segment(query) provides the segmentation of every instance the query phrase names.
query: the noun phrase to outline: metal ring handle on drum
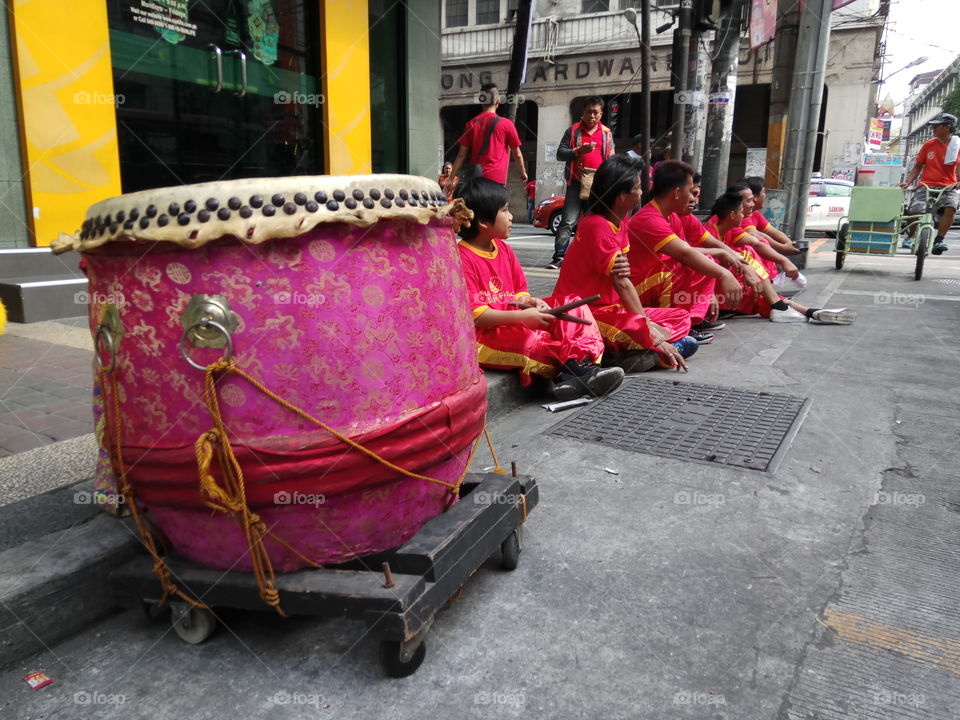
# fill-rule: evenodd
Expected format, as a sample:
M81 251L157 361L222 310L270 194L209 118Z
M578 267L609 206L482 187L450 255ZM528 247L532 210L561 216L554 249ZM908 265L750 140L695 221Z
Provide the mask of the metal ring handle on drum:
M222 324L208 319L203 319L194 323L185 329L181 337L180 344L180 351L185 360L193 367L204 372L208 367L196 363L187 353L185 345L190 332L196 328L201 327L212 327L222 333L226 341L226 348L221 360L231 360L233 353L233 348L231 334Z
M114 346L113 335L108 326L104 324L100 324L97 328L95 337L94 360L98 370L104 370L108 374L114 371L117 363L116 350ZM100 340L103 336L106 341L106 346L110 354L110 364L105 369L100 354Z

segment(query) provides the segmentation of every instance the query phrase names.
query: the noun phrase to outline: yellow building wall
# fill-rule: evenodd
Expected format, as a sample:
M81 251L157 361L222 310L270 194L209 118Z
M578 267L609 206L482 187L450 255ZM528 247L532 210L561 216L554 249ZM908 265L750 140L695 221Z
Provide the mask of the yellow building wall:
M321 54L323 79L325 138L325 165L327 174L362 174L372 172L371 122L370 113L369 13L367 0L326 0L321 3Z
M19 110L27 200L27 212L35 245L48 246L58 233L78 230L88 205L121 193L120 174L106 3L102 0L18 0L12 4L11 28L13 33L14 73L20 99Z

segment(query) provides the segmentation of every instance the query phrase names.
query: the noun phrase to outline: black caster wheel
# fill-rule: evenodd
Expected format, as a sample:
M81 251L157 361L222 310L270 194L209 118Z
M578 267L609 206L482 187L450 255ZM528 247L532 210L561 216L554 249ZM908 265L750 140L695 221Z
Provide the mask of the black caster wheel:
M421 666L426 654L426 647L423 641L417 642L414 648L413 643L390 640L382 640L380 644L379 653L381 663L389 677L400 678L411 676Z
M511 533L503 542L500 547L501 555L501 568L508 570L515 570L519 564L519 557L521 550L519 529L515 529Z
M171 621L175 632L182 640L190 644L200 644L210 637L216 629L216 618L209 609L187 606L186 608L176 607L171 608Z

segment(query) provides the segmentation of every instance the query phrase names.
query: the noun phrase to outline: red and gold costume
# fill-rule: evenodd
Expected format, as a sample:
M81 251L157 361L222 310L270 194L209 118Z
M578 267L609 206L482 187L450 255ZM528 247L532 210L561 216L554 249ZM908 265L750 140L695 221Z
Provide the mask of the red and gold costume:
M618 227L599 214L588 214L578 225L576 234L567 251L554 292L554 297L575 295L585 297L597 294L601 297L590 306L607 347L613 351L647 349L654 347L647 319L625 308L610 278L610 272L618 254L628 254L630 249L628 230L625 223ZM671 342L688 334L691 325L689 313L681 308L644 308L649 318L669 331Z
M479 364L483 367L493 369L520 369L521 384L528 385L531 381L530 374L551 378L558 374L560 365L569 360L598 360L602 355L605 344L595 323L588 325L558 320L546 330L530 329L518 323L476 328ZM504 240L493 239L494 250L490 252L479 250L462 240L458 246L469 296L469 304L474 320L487 310L518 311L522 309L509 304L522 296L529 296L525 275L512 249ZM593 316L588 306L580 306L567 313L593 321ZM555 306L579 299L575 297L557 297L547 299L548 304Z
M720 239L732 249L749 264L761 280L772 280L776 273L776 264L759 256L754 248L742 243L743 239L750 234L741 226L731 228L721 237L716 224L717 220L713 215L705 227L711 235ZM722 302L721 309L732 310L746 315L759 314L764 317L769 317L771 308L769 301L760 293L754 290L745 283L742 276L738 276L743 292L741 301L736 307ZM771 269L774 275L770 275Z
M671 214L669 218L665 218L654 199L642 207L629 221L629 240L630 248L628 256L631 268L631 280L635 286L643 304L649 307L674 307L687 310L694 325L703 322L714 294L715 280L693 270L682 263L660 252L668 242L684 237L684 228L676 214Z

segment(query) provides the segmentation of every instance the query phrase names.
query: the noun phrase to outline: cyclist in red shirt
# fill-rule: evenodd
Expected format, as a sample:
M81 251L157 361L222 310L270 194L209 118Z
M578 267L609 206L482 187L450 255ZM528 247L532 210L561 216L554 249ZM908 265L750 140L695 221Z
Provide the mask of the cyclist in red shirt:
M927 199L927 187L939 189L955 186L959 179L956 147L951 148L951 142L955 144L960 143L960 139L953 137L957 124L957 117L948 113L943 113L927 123L932 127L935 136L921 146L914 166L901 187L907 188L919 177L919 186L912 196L908 214L919 214L924 212ZM940 255L949 248L943 239L952 225L960 194L956 187L942 191L937 206L942 214L931 254Z

